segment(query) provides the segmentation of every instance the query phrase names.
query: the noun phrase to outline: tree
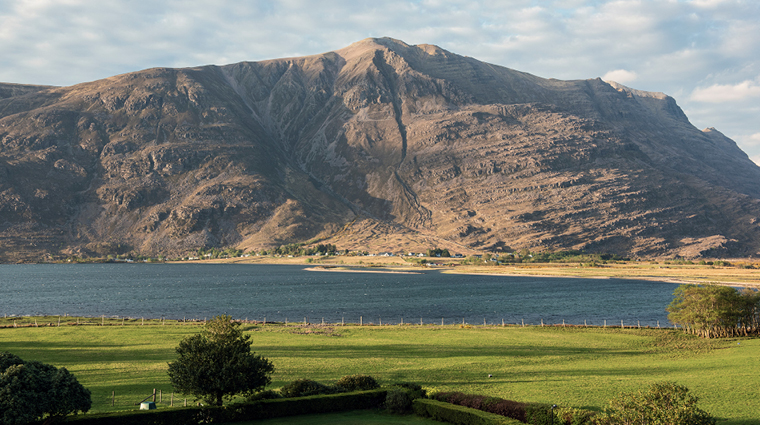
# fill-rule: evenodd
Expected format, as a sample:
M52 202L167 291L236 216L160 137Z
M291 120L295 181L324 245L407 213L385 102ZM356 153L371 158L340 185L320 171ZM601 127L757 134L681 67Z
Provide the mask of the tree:
M760 311L760 293L756 290L746 289L740 292L730 287L714 285L680 285L674 292L674 299L667 308L669 320L673 323L681 325L690 333L696 334L707 338L736 336L740 334L746 335L758 332L758 315Z
M229 399L236 394L249 395L264 388L272 381L270 376L275 369L270 361L252 352L251 347L250 336L244 335L239 328L240 323L233 322L228 314L216 317L208 323L201 333L183 339L176 349L178 356L177 360L169 363L168 373L172 384L177 392L191 394L211 404L223 405L223 398Z
M690 394L687 387L671 382L662 382L653 384L644 392L623 393L611 400L605 413L596 417L594 423L600 425L714 425L717 421L707 413L696 406L698 398Z
M51 422L59 420L69 414L88 411L92 404L90 391L85 388L64 368L57 368L51 365L35 361L24 361L19 357L8 352L2 352L0 356L0 423L10 425L23 424L47 418Z

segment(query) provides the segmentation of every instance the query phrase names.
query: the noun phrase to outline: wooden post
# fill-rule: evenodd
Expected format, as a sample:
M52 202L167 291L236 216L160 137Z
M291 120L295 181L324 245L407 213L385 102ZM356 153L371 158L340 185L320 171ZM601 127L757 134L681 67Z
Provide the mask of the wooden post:
M363 316L360 316L360 326L364 325L363 324Z
M184 402L184 407L187 407L187 400L185 397Z
M170 407L173 407L173 394L174 394L172 391L171 396L170 403Z
M122 326L124 326L125 322L125 317L123 317Z
M486 322L486 318L484 318L484 320L483 324L484 322L483 326L485 327L487 325Z
M322 317L321 324L324 325L325 324L324 319L324 317Z
M505 325L503 317L502 320L502 327L506 326Z
M112 391L112 407L115 406L115 391Z
M584 327L587 327L587 323L585 318L584 321Z
M541 326L544 327L544 323L542 318L541 321Z
M657 324L657 328L660 328L660 323L658 319Z
M444 326L444 318L442 318L441 322L441 326Z
M624 329L623 319L622 321L621 319L621 329Z
M420 318L420 324L422 327L423 323L422 318Z
M565 321L563 318L563 329L565 326Z
M101 325L104 326L104 315L102 315L102 321Z
M638 322L638 328L641 329L640 320Z
M35 317L35 327L38 327L37 321Z
M144 317L142 317L141 320L141 326L145 325L144 324Z
M404 324L403 319L403 317L401 317L401 321L400 324L403 325Z
M379 326L382 326L382 320L383 319L379 318Z
M342 316L341 325L343 326L345 325L344 320L344 316Z
M154 404L156 401L156 390L155 388L153 390L152 397Z
M58 327L60 327L60 324L61 318L59 314L58 321Z
M306 325L307 323L307 319L308 318L304 317L304 323L302 324Z
M607 322L605 318L604 323L604 328L606 328L607 323L605 322Z

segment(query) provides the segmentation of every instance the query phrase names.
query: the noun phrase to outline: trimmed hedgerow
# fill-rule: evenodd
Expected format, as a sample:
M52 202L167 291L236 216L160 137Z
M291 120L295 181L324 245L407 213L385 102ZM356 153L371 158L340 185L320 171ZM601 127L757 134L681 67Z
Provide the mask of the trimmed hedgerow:
M162 410L119 412L71 417L68 421L81 425L179 425L234 422L310 414L314 414L377 408L381 406L386 397L386 390L378 389L369 391L293 398L285 398L261 400L255 402L231 404L223 406L182 408Z
M460 425L523 425L520 421L495 414L435 400L425 399L418 399L413 401L413 410L416 415L424 417L429 417L435 420Z
M581 409L567 408L559 408L552 409L551 405L546 404L526 403L479 395L472 395L459 392L443 392L431 395L430 398L441 401L500 415L533 425L555 424L578 425L590 424L595 412Z
M436 400L458 405L480 410L520 421L526 424L526 408L529 404L525 403L478 395L471 395L458 392L444 392L432 395L431 398Z

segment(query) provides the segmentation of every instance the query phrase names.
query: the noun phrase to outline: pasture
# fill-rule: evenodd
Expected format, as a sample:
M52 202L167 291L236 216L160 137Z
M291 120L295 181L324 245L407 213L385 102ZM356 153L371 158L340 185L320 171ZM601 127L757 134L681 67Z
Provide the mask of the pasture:
M349 374L370 374L383 384L401 381L417 382L429 391L458 391L488 395L526 402L541 402L597 410L601 410L609 399L620 392L641 389L656 381L674 381L686 386L700 398L699 405L726 424L760 424L760 379L757 374L760 363L760 339L703 340L671 329L630 329L610 328L429 325L377 326L307 326L296 324L244 324L243 329L252 335L253 351L270 359L276 368L270 388L275 389L297 378L310 378L327 384ZM0 351L9 351L26 360L36 360L67 368L92 392L93 412L136 409L135 403L149 396L155 387L163 396L158 408L184 405L185 395L173 394L166 372L168 362L175 358L174 349L182 338L200 331L200 325L169 321L132 321L92 319L90 325L56 325L55 318L24 318L25 323L49 324L53 326L0 328ZM0 326L11 324L8 319L0 319Z

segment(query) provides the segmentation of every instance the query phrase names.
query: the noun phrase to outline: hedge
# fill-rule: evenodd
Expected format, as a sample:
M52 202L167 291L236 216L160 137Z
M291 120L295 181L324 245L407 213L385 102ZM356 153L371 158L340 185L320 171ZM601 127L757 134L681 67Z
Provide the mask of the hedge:
M444 402L428 399L417 399L413 401L413 409L415 414L419 416L432 418L434 420L460 425L523 425L523 423L517 420L467 407L459 406Z
M162 409L143 411L132 411L87 415L70 416L67 421L80 425L178 425L232 422L311 414L325 413L376 408L382 405L387 395L387 389L365 391L294 398L267 399L244 403L236 403L224 406L197 407Z

